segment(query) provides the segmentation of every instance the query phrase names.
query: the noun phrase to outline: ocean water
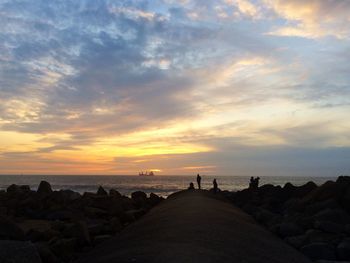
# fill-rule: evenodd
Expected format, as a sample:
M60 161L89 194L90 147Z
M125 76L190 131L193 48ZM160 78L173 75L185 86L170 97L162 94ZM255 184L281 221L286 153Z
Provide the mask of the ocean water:
M82 193L87 192L96 192L99 185L101 185L107 190L113 188L125 195L129 195L135 191L143 191L148 194L152 192L165 197L174 192L188 188L189 182L193 182L196 187L196 176L155 176L151 177L129 176L103 176L61 175L49 175L45 176L41 175L0 175L0 190L5 189L12 184L22 184L29 185L32 190L36 190L41 180L45 180L49 182L54 190L69 189ZM222 190L237 191L248 187L250 176L210 176L202 175L202 188L207 189L211 189L213 179L216 178L220 189ZM301 185L306 183L312 181L319 185L329 180L336 180L336 177L299 177L277 176L265 176L260 178L260 185L267 184L279 185L283 186L285 183L290 182L295 185Z

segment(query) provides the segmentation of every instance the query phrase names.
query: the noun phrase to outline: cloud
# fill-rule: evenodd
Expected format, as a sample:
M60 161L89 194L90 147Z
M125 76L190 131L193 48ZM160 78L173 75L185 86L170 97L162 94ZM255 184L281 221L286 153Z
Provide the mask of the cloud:
M348 3L343 1L279 1L267 0L203 1L199 0L187 1L64 1L25 0L19 1L1 1L0 7L0 133L7 141L0 143L1 158L9 171L16 171L16 163L31 170L40 169L44 172L61 167L78 173L102 171L107 173L124 172L140 168L145 164L149 168L182 173L194 167L205 167L219 173L230 172L232 159L243 160L239 155L240 148L247 156L254 155L254 147L267 150L267 154L275 155L270 147L306 147L305 152L315 148L348 147L349 141L345 132L349 126L347 114L349 107L348 43L347 36ZM281 38L270 35L303 36L307 38ZM322 38L334 34L337 38ZM265 162L274 162L266 156Z
M274 10L277 15L287 20L288 24L285 26L280 26L269 33L273 35L288 36L296 36L310 38L318 38L328 36L333 36L339 38L349 38L350 30L349 32L350 10L350 3L345 0L317 1L317 0L308 1L296 0L289 0L285 1L279 0L264 0L264 2Z

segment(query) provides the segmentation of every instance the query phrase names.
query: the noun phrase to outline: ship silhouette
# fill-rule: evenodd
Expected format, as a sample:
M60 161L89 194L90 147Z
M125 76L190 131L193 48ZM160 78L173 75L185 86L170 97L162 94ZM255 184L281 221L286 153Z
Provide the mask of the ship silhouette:
M143 170L142 172L139 172L139 176L154 176L154 172L152 171L151 170L148 174L147 170L144 174Z

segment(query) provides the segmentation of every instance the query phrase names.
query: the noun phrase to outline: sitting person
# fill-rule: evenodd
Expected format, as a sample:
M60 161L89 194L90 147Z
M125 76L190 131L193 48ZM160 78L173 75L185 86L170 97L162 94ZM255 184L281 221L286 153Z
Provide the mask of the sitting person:
M194 188L195 190L194 185L192 181L189 185L188 190L194 190Z

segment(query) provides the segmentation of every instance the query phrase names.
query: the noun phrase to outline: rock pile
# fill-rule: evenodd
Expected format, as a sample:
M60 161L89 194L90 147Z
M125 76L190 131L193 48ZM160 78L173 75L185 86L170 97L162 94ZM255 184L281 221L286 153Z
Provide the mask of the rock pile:
M122 228L136 220L164 199L152 193L149 198L144 192L133 192L130 198L121 195L116 189L112 189L108 192L100 186L97 192L80 194L70 190L53 191L48 182L42 181L36 191L31 190L28 186L10 185L6 191L0 191L0 244L0 258L8 258L9 248L24 248L22 252L31 255L31 261L24 262L70 262L78 255L118 233ZM8 262L19 262L18 260Z
M226 193L226 196L245 211L253 216L256 220L314 261L320 260L339 261L350 261L350 176L340 176L335 182L329 181L320 186L310 182L304 185L297 187L289 183L285 184L283 187L270 185L264 185L256 189L247 189L234 193Z

